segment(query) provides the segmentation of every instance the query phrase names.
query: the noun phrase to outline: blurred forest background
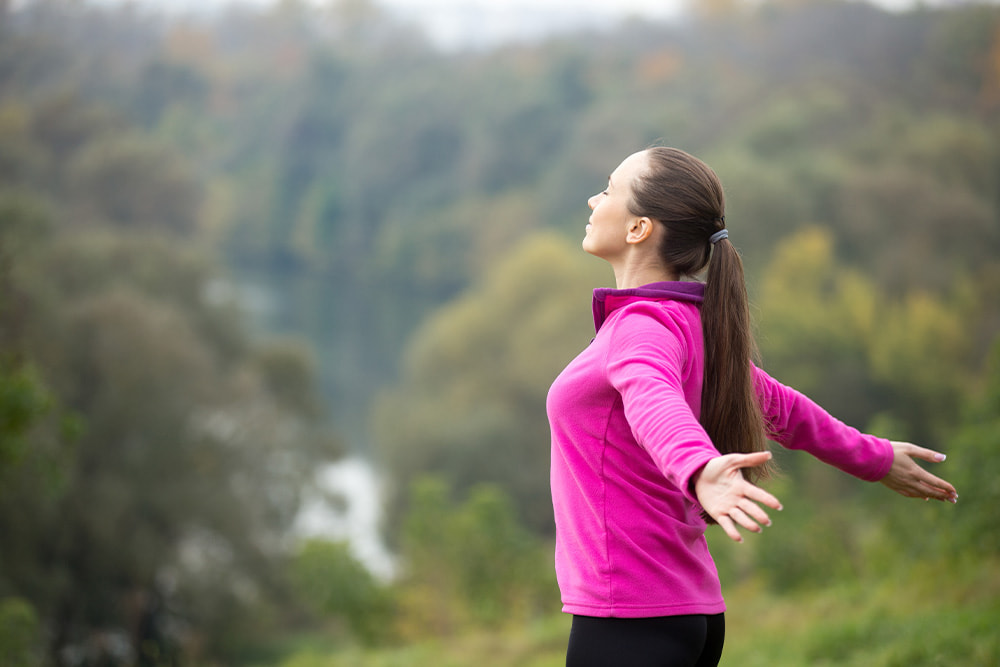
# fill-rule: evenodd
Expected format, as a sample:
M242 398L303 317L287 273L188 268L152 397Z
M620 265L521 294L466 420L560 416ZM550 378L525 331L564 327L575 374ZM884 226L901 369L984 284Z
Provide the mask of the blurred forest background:
M0 1L0 663L5 666L190 665L561 665L568 628L552 575L545 394L553 377L591 338L590 289L613 280L605 266L579 250L591 195L623 157L656 141L689 150L716 168L727 188L729 226L744 255L765 368L860 429L941 449L950 458L933 469L960 488L957 506L916 502L826 468L801 454L778 452L784 475L770 487L787 507L767 532L737 546L708 531L730 606L725 665L994 665L1000 663L1000 337L1000 7L985 3L894 13L844 0L701 0L674 24L630 22L604 30L481 49L446 50L365 0L336 0L320 7L295 1L187 20L66 0L15 5ZM322 498L334 514L354 501L324 486L316 472L349 456L368 463L382 479L382 536L395 560L391 573L372 567L346 539L296 530L304 505Z

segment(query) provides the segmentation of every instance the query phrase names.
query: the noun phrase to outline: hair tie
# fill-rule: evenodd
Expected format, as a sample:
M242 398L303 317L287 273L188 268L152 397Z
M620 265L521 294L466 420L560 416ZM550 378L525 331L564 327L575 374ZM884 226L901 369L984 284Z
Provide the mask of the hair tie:
M727 239L729 236L727 229L723 229L716 232L709 237L709 244L714 245L719 241L723 239Z

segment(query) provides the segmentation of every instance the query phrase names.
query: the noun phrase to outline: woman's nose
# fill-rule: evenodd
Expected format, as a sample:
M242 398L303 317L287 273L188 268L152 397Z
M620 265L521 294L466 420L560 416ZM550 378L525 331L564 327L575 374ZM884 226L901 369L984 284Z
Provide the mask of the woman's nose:
M594 195L590 197L589 197L587 202L590 209L592 210L595 208L599 195Z

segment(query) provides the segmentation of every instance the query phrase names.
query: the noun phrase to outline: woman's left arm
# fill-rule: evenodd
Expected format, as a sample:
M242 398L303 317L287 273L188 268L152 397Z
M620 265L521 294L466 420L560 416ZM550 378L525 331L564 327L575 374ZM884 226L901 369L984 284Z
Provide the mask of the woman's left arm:
M933 462L944 461L943 454L905 442L897 442L864 434L834 418L803 394L776 381L759 368L755 368L755 390L772 439L787 448L804 450L828 464L867 481L880 481L890 488L907 497L932 498L953 502L957 501L957 493L950 483L933 475L916 463L915 458Z

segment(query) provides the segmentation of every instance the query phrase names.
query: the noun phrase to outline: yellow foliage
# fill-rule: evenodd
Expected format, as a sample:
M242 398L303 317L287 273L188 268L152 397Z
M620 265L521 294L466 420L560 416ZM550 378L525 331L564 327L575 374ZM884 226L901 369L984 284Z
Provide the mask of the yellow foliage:
M924 292L906 295L902 301L886 305L881 311L877 333L869 339L869 354L875 376L904 386L928 388L943 384L950 385L956 382L955 360L964 355L966 342L961 323L952 309Z
M760 326L760 344L766 366L773 364L788 371L790 381L806 391L822 383L822 366L813 363L817 356L856 354L866 338L878 308L873 286L859 274L838 267L834 258L833 237L828 230L812 226L787 239L776 248L774 259L763 274L759 298Z
M21 104L12 100L0 105L0 142L5 145L9 140L15 140L26 133L28 129L28 113L26 108Z
M814 391L853 406L851 417L869 419L876 413L894 407L907 422L915 415L930 422L951 415L964 386L969 383L968 359L972 343L963 326L963 317L976 297L960 284L947 300L925 291L912 291L894 298L881 291L871 279L837 262L832 234L821 227L810 227L792 236L777 247L774 258L763 274L759 299L760 325L759 339L765 366L784 381L811 395ZM873 397L891 405L872 405Z
M663 49L644 56L637 64L637 78L639 82L648 85L662 84L674 78L683 66L683 57L675 49Z
M454 636L468 629L468 616L464 609L464 602L453 589L440 587L434 582L413 582L400 587L397 596L396 633L403 642L414 642L427 637L445 637Z

